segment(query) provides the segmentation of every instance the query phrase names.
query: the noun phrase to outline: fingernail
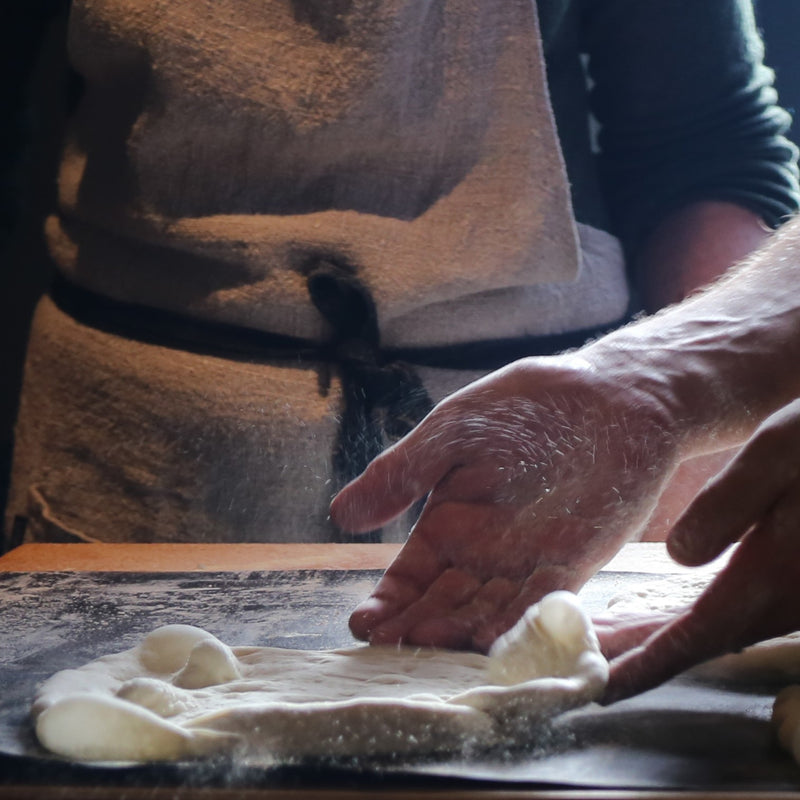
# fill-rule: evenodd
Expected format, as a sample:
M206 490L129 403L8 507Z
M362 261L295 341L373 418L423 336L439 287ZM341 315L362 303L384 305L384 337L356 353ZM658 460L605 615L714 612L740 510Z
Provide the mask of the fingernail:
M683 564L691 565L696 562L697 556L691 536L684 528L673 528L666 541L667 553L676 561Z
M680 560L685 554L685 544L684 540L673 532L667 538L666 543L667 551L670 556L676 560Z

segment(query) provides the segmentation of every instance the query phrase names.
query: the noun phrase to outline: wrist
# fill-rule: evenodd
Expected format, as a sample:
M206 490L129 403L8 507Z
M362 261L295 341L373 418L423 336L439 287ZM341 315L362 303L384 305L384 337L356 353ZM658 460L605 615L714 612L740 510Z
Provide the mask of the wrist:
M633 402L652 409L660 418L661 424L672 441L678 460L703 452L724 447L728 432L723 430L719 410L723 402L720 384L711 372L689 354L670 346L668 341L655 340L633 326L588 346L580 353L597 371L603 373L614 383L625 388L637 398Z
M662 312L622 328L578 352L598 370L656 400L670 420L682 458L731 446L742 442L764 417L800 393L800 381L791 367L800 356L800 316L793 297L786 302L753 291L745 272ZM783 289L774 296L787 296Z

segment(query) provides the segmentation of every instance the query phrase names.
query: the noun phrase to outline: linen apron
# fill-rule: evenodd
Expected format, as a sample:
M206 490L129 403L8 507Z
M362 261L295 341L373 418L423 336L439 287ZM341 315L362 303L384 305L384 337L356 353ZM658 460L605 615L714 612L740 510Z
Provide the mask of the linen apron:
M411 427L436 401L544 337L613 324L627 309L627 292L620 248L613 236L574 223L567 181L549 103L535 5L528 0L319 0L73 0L69 34L70 59L86 83L66 141L59 179L59 211L47 221L46 235L59 275L55 291L41 301L34 318L18 421L8 519L30 541L324 541L341 539L326 517L330 498L382 448ZM372 536L395 541L408 534L407 518Z

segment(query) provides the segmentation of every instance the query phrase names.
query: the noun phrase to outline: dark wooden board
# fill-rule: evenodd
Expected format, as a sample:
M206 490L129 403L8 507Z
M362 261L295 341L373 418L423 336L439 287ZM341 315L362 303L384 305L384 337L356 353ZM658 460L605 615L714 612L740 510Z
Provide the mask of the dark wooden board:
M143 635L162 624L181 622L205 628L229 644L273 645L305 650L353 645L346 623L350 610L372 587L380 572L314 571L231 573L0 573L0 782L46 782L62 784L156 786L187 784L202 786L328 786L441 785L455 782L656 789L679 788L800 789L800 769L773 745L768 723L773 688L734 691L700 685L684 679L603 711L582 711L565 716L521 750L468 758L441 758L399 763L371 761L260 766L215 762L119 767L79 766L50 756L36 745L27 712L37 685L55 672L135 645ZM626 573L601 573L581 594L589 610L600 610L612 593L653 577Z

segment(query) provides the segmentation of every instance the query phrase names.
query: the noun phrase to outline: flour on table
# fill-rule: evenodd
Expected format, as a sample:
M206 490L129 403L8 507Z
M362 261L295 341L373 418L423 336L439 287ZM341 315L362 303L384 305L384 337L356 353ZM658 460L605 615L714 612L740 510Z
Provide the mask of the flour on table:
M707 586L713 576L704 573L703 575L677 575L664 579L648 581L636 586L631 587L611 598L607 605L612 614L623 616L629 614L678 613L688 608Z
M792 680L800 680L800 631L761 642L735 653L731 653L711 660L692 669L691 674L696 677L730 683L759 682L786 682ZM677 614L687 610L715 576L705 575L674 576L667 579L647 582L611 598L608 603L609 616L631 623L650 615L666 613Z
M557 591L529 609L521 621L495 644L488 656L428 648L363 646L331 651L303 651L261 647L229 647L204 630L186 625L169 625L153 631L136 647L54 675L39 689L32 710L40 743L52 752L75 760L126 762L182 759L224 753L259 761L316 756L349 756L427 753L494 746L533 737L532 727L558 713L600 698L609 673L591 624L573 594Z

